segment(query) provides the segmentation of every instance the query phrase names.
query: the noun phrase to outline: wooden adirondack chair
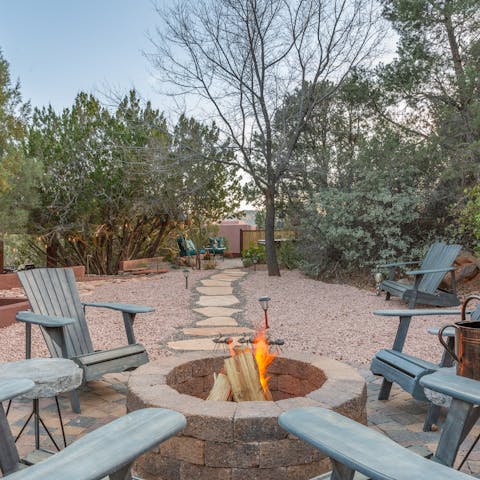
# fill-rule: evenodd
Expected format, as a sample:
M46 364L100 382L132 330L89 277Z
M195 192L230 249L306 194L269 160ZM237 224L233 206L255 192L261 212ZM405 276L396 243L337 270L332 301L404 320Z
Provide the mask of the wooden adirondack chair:
M430 460L398 444L379 432L352 420L334 411L319 407L306 407L288 410L280 415L279 424L290 433L321 451L331 459L333 471L314 478L318 480L471 480L475 478L452 468L461 444L479 417L480 389L480 382L451 374L437 373L423 377L424 386L453 398L436 451Z
M136 342L133 329L133 325L136 314L151 312L155 309L150 307L115 303L81 303L73 271L67 268L48 268L17 272L31 306L33 312L19 312L15 319L26 323L27 350L26 357L30 359L31 324L39 325L51 356L73 359L84 371L84 383L100 377L106 373L120 372L135 368L148 362L148 356L144 346ZM94 351L85 316L85 306L111 309L122 312L128 345L102 351ZM72 407L78 414L80 410L78 395L75 390L71 395Z
M419 316L455 316L460 319L461 310L435 309L417 309L415 310L394 310L374 311L375 315L391 318L398 317L399 321L395 338L392 348L379 350L374 356L371 363L371 370L374 375L379 375L384 377L378 397L379 400L388 400L393 382L397 384L404 390L411 394L414 399L421 401L429 401L424 392L421 382L423 377L445 367L453 365L453 358L444 350L440 363L436 364L407 354L402 351L405 343L411 320ZM437 422L441 407L430 403L425 420L423 430L430 431L433 423ZM480 303L475 309L468 311L471 321L480 321ZM451 336L448 342L453 349L454 340ZM436 337L432 337L432 341L436 342Z
M179 248L179 253L180 257L187 257L188 261L191 258L195 260L195 267L199 269L201 268L201 261L203 256L206 252L206 250L202 248L198 250L194 243L192 239L187 239L183 236L177 237L177 244Z
M213 238L215 237L209 237L208 240L208 244L205 248L206 251L211 254L216 255L221 255L223 260L224 260L224 256L226 248L224 245L224 241L223 237Z
M461 245L448 245L444 243L438 242L432 245L423 260L419 269L405 272L408 275L414 276L414 280L413 284L407 284L395 281L395 272L397 267L416 264L421 262L401 262L379 265L378 268L388 268L388 279L380 283L378 290L386 292L386 300L390 299L391 295L397 296L408 303L408 308L415 308L415 304L422 304L438 306L456 306L460 304L456 291L456 286L453 263L461 249ZM443 278L447 272L450 272L452 281L452 290L449 292L438 288Z
M42 479L71 480L96 480L104 478L117 479L132 478L129 472L134 459L181 431L186 426L186 418L181 414L167 409L153 408L137 410L91 432L56 454L40 450L34 451L35 455L29 455L22 463L17 450L3 408L0 403L0 468L6 480L37 480ZM10 399L29 391L35 385L28 379L1 379L0 384L0 402ZM23 468L35 459L41 461L28 468Z

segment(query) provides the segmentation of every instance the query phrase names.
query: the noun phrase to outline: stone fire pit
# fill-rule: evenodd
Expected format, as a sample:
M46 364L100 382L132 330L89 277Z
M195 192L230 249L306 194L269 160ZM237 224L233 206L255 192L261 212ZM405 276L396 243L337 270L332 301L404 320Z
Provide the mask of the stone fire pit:
M274 401L240 403L204 401L213 384L213 372L219 372L227 355L196 352L154 361L137 369L131 376L128 387L127 407L129 411L147 407L169 408L183 413L187 419L187 426L183 432L142 457L137 463L135 469L144 479L185 480L307 480L330 469L328 460L312 447L289 435L278 424L278 417L283 411L302 406L321 406L341 413L359 422L366 423L366 387L364 379L350 366L332 359L307 354L283 353L273 361L268 370L271 377L269 385Z

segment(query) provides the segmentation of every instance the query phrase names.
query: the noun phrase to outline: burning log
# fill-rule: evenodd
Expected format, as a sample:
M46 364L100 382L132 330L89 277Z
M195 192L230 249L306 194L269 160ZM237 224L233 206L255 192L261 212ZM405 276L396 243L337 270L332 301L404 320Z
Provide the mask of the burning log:
M219 373L218 375L215 375L215 379L214 384L206 400L223 401L227 401L230 399L232 392L230 383L227 376L223 373Z
M225 371L231 386L233 397L236 402L247 401L265 401L265 396L260 381L256 363L253 353L249 350L245 351L225 360L224 363Z
M254 336L243 336L235 346L232 338L219 336L212 340L217 344L227 344L230 351L231 358L225 360L223 370L215 379L212 389L209 394L208 399L213 400L226 400L233 395L234 402L272 400L272 395L268 387L269 378L267 372L268 367L277 354L269 352L269 347L273 345L278 347L284 343L282 339L272 340L266 337L265 330L261 330ZM247 348L247 344L251 344L253 351Z

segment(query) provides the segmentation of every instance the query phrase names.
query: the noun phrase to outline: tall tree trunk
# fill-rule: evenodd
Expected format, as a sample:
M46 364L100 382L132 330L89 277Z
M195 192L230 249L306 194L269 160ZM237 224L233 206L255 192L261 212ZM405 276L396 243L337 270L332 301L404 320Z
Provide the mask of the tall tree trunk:
M280 276L280 272L276 254L275 243L274 241L275 221L274 187L269 187L265 192L266 217L265 218L265 235L266 257L267 267L269 276Z

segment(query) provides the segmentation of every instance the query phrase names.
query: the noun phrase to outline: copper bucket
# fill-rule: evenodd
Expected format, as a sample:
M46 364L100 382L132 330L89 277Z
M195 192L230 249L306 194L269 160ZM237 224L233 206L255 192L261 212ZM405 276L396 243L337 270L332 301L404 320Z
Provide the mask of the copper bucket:
M480 301L480 296L472 295L467 298L462 305L461 314L461 321L454 324L444 326L438 333L439 341L456 362L456 374L462 376L478 380L480 380L480 321L466 321L465 317L467 304L472 300L476 299ZM451 350L443 338L443 331L449 327L455 327L455 351Z

